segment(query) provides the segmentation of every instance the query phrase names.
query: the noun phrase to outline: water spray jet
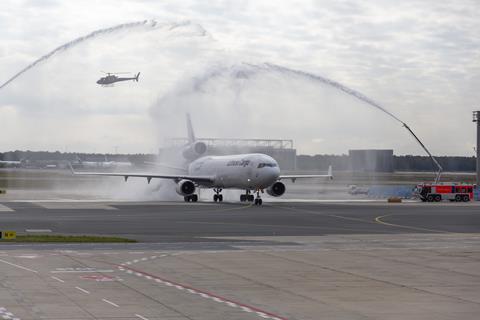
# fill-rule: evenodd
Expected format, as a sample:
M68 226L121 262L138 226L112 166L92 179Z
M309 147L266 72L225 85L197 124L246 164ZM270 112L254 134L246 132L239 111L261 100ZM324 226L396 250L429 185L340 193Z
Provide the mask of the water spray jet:
M363 94L338 82L322 76L307 72L269 63L259 64L243 63L238 66L228 67L217 67L211 70L204 75L193 79L193 87L195 91L201 91L203 84L214 78L221 76L226 73L229 73L234 79L248 79L258 73L272 71L277 73L303 77L327 85L343 92L381 111L402 125L414 138L431 159L438 169L438 171L434 171L435 177L434 183L439 182L443 169L440 164L409 126L399 118L381 105Z
M142 21L120 24L115 26L101 29L94 31L84 36L77 38L62 45L56 48L55 49L39 58L18 72L4 83L0 85L0 90L2 89L23 74L33 68L40 63L46 61L56 54L70 49L86 41L94 39L100 36L126 30L145 27L147 30L164 27L169 31L174 31L175 29L190 25L194 25L197 29L197 31L201 36L205 36L208 33L201 26L194 24L189 21L183 21L176 23L159 23L154 20L142 20Z

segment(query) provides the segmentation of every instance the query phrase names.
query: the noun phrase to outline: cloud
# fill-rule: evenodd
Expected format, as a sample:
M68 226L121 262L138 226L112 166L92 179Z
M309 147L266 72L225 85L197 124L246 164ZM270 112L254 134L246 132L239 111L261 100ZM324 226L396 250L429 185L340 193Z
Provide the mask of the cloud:
M193 113L210 105L211 114L197 114L199 131L208 134L277 137L294 138L301 153L346 152L350 146L355 148L381 146L392 147L399 153L422 153L405 131L395 129L381 114L359 114L346 112L350 107L360 111L368 108L328 90L317 90L302 82L266 77L248 81L222 77L208 87L206 92L173 99L175 91L216 64L235 65L241 62L259 64L267 62L324 76L343 83L385 106L416 130L433 152L439 154L471 154L471 147L474 143L474 128L470 119L472 109L478 108L480 79L480 22L476 15L480 8L478 1L437 2L432 0L424 1L297 1L293 2L261 1L119 1L43 2L28 3L7 0L0 3L0 75L11 75L55 47L94 30L130 21L153 19L164 22L192 21L206 30L211 37L182 36L169 37L156 32L120 37L108 37L102 41L88 43L41 66L6 92L0 92L0 106L11 106L16 109L18 128L8 128L9 139L0 140L1 149L23 139L21 127L28 124L27 118L48 122L51 117L65 125L76 121L95 136L99 128L89 126L88 117L144 118L126 130L113 120L106 131L115 132L116 146L135 136L137 141L145 142L145 151L155 148L163 139L157 126L169 127L175 135L183 133L183 116L172 111L164 114L163 124L156 118L150 118L150 107L162 99L193 104ZM101 69L120 71L142 71L140 83L105 89L96 87L95 81ZM237 105L254 115L235 114L248 130L223 124L212 126L211 119L227 110L236 110ZM91 136L85 135L77 145L93 145L98 151L112 149L103 139L87 141ZM70 135L62 139L45 139L32 147L51 149L68 142ZM331 122L344 129L338 134L333 124L325 123L318 133L312 119L331 114ZM331 144L312 144L311 139L322 137ZM329 109L317 114L313 100ZM47 137L56 132L44 127L43 135ZM358 117L346 126L344 117ZM363 127L365 123L375 124L375 130ZM268 122L262 117L253 114L270 115ZM461 142L458 135L444 133L462 132ZM121 148L126 151L135 151L139 149ZM0 107L0 118L6 112ZM293 105L295 113L287 109ZM146 125L150 120L154 126Z

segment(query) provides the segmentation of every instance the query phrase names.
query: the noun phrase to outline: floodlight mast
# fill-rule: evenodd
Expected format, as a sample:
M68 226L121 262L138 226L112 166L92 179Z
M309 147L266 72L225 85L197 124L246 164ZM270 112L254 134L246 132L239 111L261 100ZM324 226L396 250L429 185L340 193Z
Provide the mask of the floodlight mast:
M476 182L477 186L479 185L480 181L480 111L473 111L473 117L472 121L477 123L477 131L476 160Z
M402 123L403 125L411 134L417 141L429 156L435 164L437 166L438 170L436 173L435 179L434 182L435 184L439 183L443 169L442 167L436 159L429 151L426 147L414 133L406 123ZM477 159L477 165L478 163L478 157Z

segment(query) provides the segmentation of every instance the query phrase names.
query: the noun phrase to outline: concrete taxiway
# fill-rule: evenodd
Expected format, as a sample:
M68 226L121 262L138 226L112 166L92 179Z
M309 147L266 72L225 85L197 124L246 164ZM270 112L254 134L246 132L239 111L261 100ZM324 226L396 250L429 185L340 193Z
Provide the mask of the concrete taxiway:
M235 203L167 203L35 201L2 202L0 208L0 228L26 232L117 235L138 239L143 242L131 244L0 244L0 317L7 319L437 319L475 319L480 311L480 207L476 204L433 204L413 203L391 204L372 202L333 203L325 202L271 202L261 207Z

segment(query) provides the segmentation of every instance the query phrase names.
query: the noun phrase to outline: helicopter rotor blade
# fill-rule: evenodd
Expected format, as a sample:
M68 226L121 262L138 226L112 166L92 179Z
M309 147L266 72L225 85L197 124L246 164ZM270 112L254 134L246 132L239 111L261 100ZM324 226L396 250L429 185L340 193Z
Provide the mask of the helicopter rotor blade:
M133 72L109 72L101 71L102 73L109 74L130 74Z

